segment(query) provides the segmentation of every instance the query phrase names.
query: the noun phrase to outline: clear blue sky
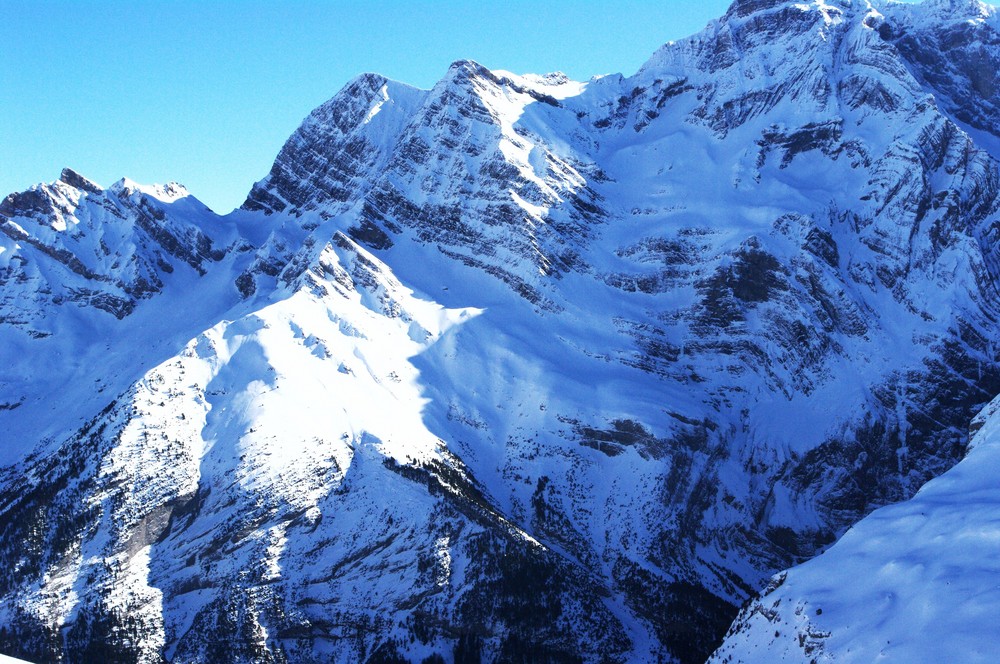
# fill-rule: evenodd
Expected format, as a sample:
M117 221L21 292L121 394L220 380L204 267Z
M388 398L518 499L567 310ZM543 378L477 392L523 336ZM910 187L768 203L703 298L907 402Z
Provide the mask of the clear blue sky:
M691 34L725 11L730 0L563 1L354 1L170 1L0 0L0 196L57 178L62 167L69 166L105 186L124 175L143 183L177 180L219 213L240 205L253 182L264 176L284 141L312 109L335 94L352 76L373 70L425 89L433 85L455 59L472 58L491 68L523 73L561 70L578 79L611 72L633 73L661 43Z

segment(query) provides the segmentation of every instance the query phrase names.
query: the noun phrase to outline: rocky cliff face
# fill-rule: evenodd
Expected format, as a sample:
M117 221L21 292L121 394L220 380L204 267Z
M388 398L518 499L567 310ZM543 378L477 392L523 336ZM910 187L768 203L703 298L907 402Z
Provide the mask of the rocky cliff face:
M208 263L223 260L225 247L215 246L208 230L186 219L183 213L167 216L165 206L190 197L183 187L175 183L150 188L140 186L123 179L106 191L72 170L64 168L59 181L7 196L0 205L0 231L5 237L5 285L4 298L4 322L23 328L45 319L51 305L69 301L83 307L96 307L120 320L132 312L139 300L150 298L162 289L164 277L183 264L204 276ZM196 203L187 203L187 211L199 214L207 209ZM54 275L44 274L43 269L58 270Z
M5 433L0 460L7 465L42 445L57 444L105 406L114 393L125 389L142 375L145 355L168 357L176 352L178 340L190 338L194 319L208 326L227 306L225 292L215 292L216 303L193 291L217 280L218 265L237 260L250 247L240 243L233 224L214 215L177 183L149 188L124 179L105 190L67 168L58 181L7 197L0 203L0 323L4 370L0 383L0 429Z
M361 76L307 118L238 212L219 218L174 186L153 189L122 182L106 192L75 173L6 200L0 210L4 360L16 368L2 384L3 422L18 434L0 481L0 557L10 572L0 585L0 650L35 660L206 661L705 661L745 602L776 572L816 555L874 508L904 499L963 458L970 418L1000 390L996 339L1000 170L991 154L993 93L980 64L999 58L993 10L979 3L739 2L700 34L662 47L637 74L575 83L561 75L519 76L460 60L431 91L419 91L372 74Z

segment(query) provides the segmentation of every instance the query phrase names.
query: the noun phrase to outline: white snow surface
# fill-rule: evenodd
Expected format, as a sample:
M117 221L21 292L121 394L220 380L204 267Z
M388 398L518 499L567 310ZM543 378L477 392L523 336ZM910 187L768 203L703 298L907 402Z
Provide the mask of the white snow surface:
M59 480L52 504L77 519L21 533L33 548L10 549L17 586L0 598L0 625L27 615L69 631L97 607L134 617L146 636L136 647L138 660L211 661L214 634L239 632L246 662L282 644L302 656L347 661L393 637L417 660L449 644L450 626L473 607L501 607L493 562L542 561L562 593L551 630L588 661L669 658L661 620L708 621L702 614L674 618L673 583L692 583L719 603L738 606L776 571L827 543L880 501L910 496L926 478L950 466L967 435L964 415L995 381L997 166L990 149L878 31L891 18L917 33L968 20L991 26L996 14L978 3L741 2L697 36L665 45L636 74L573 82L560 74L518 75L459 60L430 92L365 73L307 117L241 211L219 218L177 184L145 186L123 179L106 190L71 176L21 195L0 218L0 343L1 517ZM866 661L933 648L933 635L974 659L995 607L989 547L996 543L988 478L1000 436L991 406L967 458L908 502L878 511L748 609L716 658L750 661L819 657ZM496 655L510 625L491 622L485 653ZM430 638L413 640L413 616L433 616ZM871 496L851 492L878 471ZM912 624L925 625L928 637L904 637Z
M1000 467L1000 399L994 400L971 424L975 432L968 456L948 472L925 485L911 500L877 510L853 527L825 553L776 577L775 588L743 610L712 662L905 662L914 664L953 661L996 662L996 617L1000 611L1000 494L996 473Z

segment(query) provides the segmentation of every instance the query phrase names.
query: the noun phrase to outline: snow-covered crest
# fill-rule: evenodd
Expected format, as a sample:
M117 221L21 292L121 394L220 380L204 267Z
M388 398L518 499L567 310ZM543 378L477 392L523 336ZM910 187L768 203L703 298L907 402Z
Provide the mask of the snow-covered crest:
M818 553L874 508L906 498L963 457L971 415L1000 391L997 352L997 163L990 155L994 112L992 19L968 4L913 7L889 3L743 1L694 37L664 46L637 74L573 83L558 75L522 76L459 60L429 92L364 74L304 120L240 211L219 218L175 187L147 188L125 182L105 190L77 176L4 202L0 299L5 360L0 416L26 438L51 440L0 477L0 556L13 571L1 584L4 625L18 634L17 653L98 652L106 633L137 632L122 658L142 660L382 659L576 657L589 661L701 661L711 653L740 604L777 572ZM37 372L43 356L53 378Z

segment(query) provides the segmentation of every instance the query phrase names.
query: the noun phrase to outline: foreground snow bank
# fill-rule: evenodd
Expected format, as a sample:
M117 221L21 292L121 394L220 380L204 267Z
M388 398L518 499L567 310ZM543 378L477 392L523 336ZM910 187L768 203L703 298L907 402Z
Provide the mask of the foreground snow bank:
M995 662L996 615L1000 614L1000 496L1000 398L996 398L972 423L973 438L968 456L949 472L927 484L912 500L880 509L859 523L823 555L776 577L770 591L743 610L712 662L834 661L841 662L870 662L885 659L901 662Z

